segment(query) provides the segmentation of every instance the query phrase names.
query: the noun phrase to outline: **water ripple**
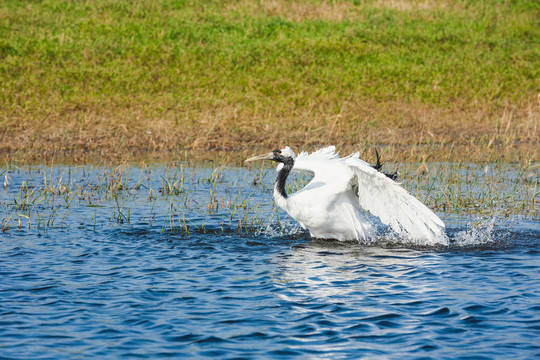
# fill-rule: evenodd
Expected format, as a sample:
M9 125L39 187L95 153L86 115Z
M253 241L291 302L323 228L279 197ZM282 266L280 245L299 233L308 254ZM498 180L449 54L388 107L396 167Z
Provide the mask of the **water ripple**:
M37 236L30 233L8 234L1 245L4 256L0 264L0 343L3 359L101 358L167 358L184 357L207 358L402 358L498 358L502 355L525 360L540 355L540 291L539 232L511 232L512 242L441 249L373 246L296 238L270 238L265 235L199 234L188 237L135 228L93 231L88 229Z

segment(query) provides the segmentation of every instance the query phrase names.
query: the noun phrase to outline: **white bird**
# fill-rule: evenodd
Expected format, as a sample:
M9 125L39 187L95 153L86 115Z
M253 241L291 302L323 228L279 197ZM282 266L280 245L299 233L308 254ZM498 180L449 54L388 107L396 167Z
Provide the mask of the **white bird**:
M246 163L258 160L270 160L280 163L277 168L278 173L274 189L274 199L276 204L284 210L315 238L367 241L375 236L376 232L374 224L369 214L373 215L398 234L406 239L425 244L448 243L444 231L445 224L428 208L404 189L389 176L379 172L380 162L373 166L360 159L357 152L341 159L336 153L333 145L309 154L302 152L297 158L289 147L280 148L266 154L246 159ZM290 195L285 192L285 183L291 171L296 171L313 175L312 180L302 189Z

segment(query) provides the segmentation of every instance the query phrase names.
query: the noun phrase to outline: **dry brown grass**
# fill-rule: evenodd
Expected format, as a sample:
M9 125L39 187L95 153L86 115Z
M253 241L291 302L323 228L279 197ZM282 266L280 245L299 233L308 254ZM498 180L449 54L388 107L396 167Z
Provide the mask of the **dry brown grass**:
M380 8L385 8L397 10L402 11L412 11L425 10L429 11L438 10L456 10L464 8L461 3L457 1L423 0L410 1L404 0L376 0L371 3L372 6Z
M191 119L182 118L179 114L165 112L160 116L147 116L144 109L123 109L110 112L93 109L63 111L48 115L38 121L31 121L13 116L3 122L0 152L7 161L21 161L34 162L53 157L71 162L100 161L104 159L122 159L128 161L143 158L153 160L183 159L186 155L200 159L227 157L237 161L248 155L287 144L297 150L304 149L310 150L333 143L344 153L351 151L365 151L378 146L388 161L419 161L426 159L433 161L516 161L525 162L538 161L540 112L537 104L521 109L506 109L496 113L487 108L481 108L474 111L459 108L443 109L417 104L363 102L359 103L345 103L339 113L328 112L323 106L299 113L275 114L271 112L254 114L239 107L225 105L191 114Z
M229 10L235 11L243 15L256 16L262 14L269 16L276 16L285 19L299 22L307 20L317 20L338 22L343 21L361 21L364 17L365 12L367 8L388 9L411 12L443 10L446 11L455 11L463 9L463 5L459 2L444 0L417 0L413 1L401 0L365 0L356 2L352 1L322 1L318 2L308 1L297 1L291 2L280 0L261 0L257 1L241 0L240 1L232 2L227 6Z
M281 1L271 0L269 1L260 1L259 5L261 10L265 13L272 16L278 16L290 20L299 21L303 21L307 19L313 19L327 21L357 20L362 17L358 10L352 3L332 1L324 1L320 3L306 2L297 2L285 4Z

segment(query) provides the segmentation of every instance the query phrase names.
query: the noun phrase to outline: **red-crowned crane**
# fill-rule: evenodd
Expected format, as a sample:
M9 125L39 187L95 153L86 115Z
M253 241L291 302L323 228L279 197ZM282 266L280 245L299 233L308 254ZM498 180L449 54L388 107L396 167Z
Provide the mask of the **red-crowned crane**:
M284 210L315 238L367 241L375 235L375 228L366 212L378 217L382 223L389 226L402 237L425 244L447 244L447 238L444 233L445 225L433 212L394 181L394 176L381 173L379 159L375 167L360 159L358 152L340 159L333 145L309 154L303 152L296 157L293 151L288 147L277 149L269 153L247 159L246 163L258 160L271 160L279 163L277 168L278 173L274 189L274 199L277 205ZM285 192L285 183L291 171L295 171L309 174L314 177L304 188L290 195Z

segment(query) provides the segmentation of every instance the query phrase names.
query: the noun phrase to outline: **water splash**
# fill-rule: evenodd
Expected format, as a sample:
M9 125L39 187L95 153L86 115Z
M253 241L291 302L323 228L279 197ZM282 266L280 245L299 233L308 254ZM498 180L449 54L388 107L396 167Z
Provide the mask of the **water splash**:
M295 221L291 219L287 219L283 220L280 220L276 222L272 222L256 231L254 235L258 236L275 237L296 235L302 232L303 230L299 224Z
M358 242L363 245L387 248L401 247L440 248L457 248L472 247L490 245L507 245L513 241L515 232L513 224L514 220L507 218L501 218L501 216L492 215L491 216L467 222L465 226L457 227L448 227L443 237L435 240L436 241L410 238L405 235L397 233L387 227L378 227L378 231L377 236ZM273 221L266 225L254 230L254 236L275 237L291 236L295 237L304 235L309 238L309 234L295 221L291 218L287 218Z
M409 237L406 233L397 233L387 227L379 227L378 235L374 238L368 239L361 243L372 246L391 247L403 247L401 246L410 247L408 246L417 247L431 247L448 246L450 241L447 235L445 235L441 238L433 239L421 239Z
M497 216L492 216L488 218L480 219L477 221L467 223L467 229L456 232L450 239L450 245L462 247L475 246L490 244L498 244L505 240L508 240L509 229L512 227L507 224L503 227L501 226L504 222ZM506 221L507 223L512 221Z

